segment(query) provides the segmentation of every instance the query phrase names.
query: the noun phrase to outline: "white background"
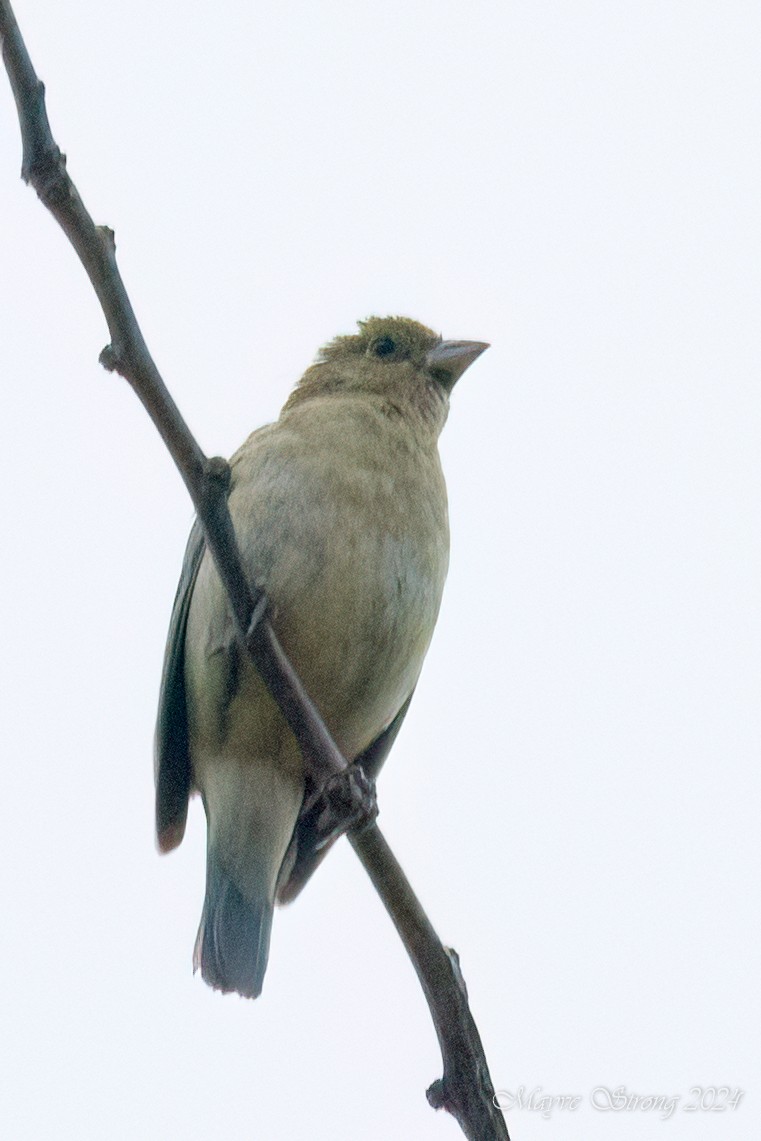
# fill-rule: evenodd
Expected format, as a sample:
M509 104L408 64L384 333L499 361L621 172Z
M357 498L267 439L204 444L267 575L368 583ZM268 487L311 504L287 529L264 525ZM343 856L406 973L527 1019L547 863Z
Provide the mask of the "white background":
M380 782L381 824L444 940L459 950L496 1088L583 1096L575 1113L511 1112L514 1141L759 1137L758 838L761 401L759 394L761 13L756 3L661 0L282 3L17 0L17 14L47 92L52 126L94 220L114 226L122 271L159 367L206 452L230 454L253 427L272 418L319 345L369 313L407 313L452 337L490 340L493 346L458 386L441 447L450 490L453 554L443 610L412 712ZM192 510L152 425L125 383L97 366L106 328L86 278L58 228L19 179L20 149L11 92L0 84L0 332L2 732L0 1129L6 1138L432 1141L461 1136L455 1123L428 1108L423 1091L441 1073L435 1038L417 983L391 926L345 841L294 906L277 914L264 996L255 1003L215 994L192 976L190 958L203 895L205 821L196 801L183 848L160 860L152 842L152 734L166 626ZM680 1096L675 1115L592 1110L590 1090L623 1086L629 1094ZM737 1111L685 1113L693 1085L746 1089Z

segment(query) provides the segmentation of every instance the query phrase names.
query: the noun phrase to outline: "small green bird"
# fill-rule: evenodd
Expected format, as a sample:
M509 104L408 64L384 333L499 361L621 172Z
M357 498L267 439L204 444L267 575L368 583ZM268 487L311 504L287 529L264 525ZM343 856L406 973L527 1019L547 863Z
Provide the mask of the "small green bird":
M488 346L482 342L446 341L410 318L373 318L360 322L358 334L339 337L325 347L292 392L277 421L254 432L232 458L229 506L245 568L267 596L274 630L344 756L377 776L405 715L434 629L448 565L449 539L446 490L437 448L455 382ZM267 963L274 902L293 899L322 859L308 815L298 820L308 780L297 743L237 637L225 593L197 521L190 536L171 619L162 680L156 736L156 826L160 851L170 851L183 840L190 791L200 791L208 823L206 894L193 963L211 987L253 998L260 994Z

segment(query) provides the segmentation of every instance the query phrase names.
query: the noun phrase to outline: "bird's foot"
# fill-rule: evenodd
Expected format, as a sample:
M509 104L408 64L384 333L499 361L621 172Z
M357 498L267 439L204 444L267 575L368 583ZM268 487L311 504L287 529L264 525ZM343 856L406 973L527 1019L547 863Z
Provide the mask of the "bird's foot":
M329 778L317 794L309 812L314 815L317 838L316 848L320 849L346 832L360 830L373 822L378 814L375 782L369 778L359 765L350 764L345 769Z

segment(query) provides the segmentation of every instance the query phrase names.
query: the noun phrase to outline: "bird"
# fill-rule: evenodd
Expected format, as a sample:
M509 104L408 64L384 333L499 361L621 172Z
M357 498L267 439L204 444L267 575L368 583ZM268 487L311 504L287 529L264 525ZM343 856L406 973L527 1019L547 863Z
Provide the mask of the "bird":
M228 505L245 571L266 596L270 621L285 651L347 762L357 762L373 781L384 762L409 707L437 619L449 560L447 493L437 447L453 386L489 345L478 341L449 341L409 317L370 317L324 346L292 390L277 420L253 432L231 459ZM256 999L261 992L268 958L274 906L297 896L325 854L317 842L314 819L302 811L310 781L296 740L238 638L225 592L197 518L190 534L172 612L163 667L155 740L156 834L160 852L174 850L183 839L190 795L200 793L207 821L206 891L192 965L218 991Z

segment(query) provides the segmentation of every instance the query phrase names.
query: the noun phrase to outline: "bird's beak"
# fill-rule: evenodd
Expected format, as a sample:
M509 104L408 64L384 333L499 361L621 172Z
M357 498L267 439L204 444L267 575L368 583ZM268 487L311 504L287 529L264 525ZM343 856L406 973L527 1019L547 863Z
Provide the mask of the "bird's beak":
M441 341L426 353L426 364L429 370L438 369L446 371L451 378L451 388L470 365L489 347L489 343L469 341Z

